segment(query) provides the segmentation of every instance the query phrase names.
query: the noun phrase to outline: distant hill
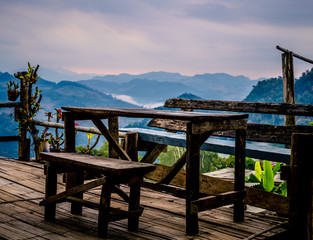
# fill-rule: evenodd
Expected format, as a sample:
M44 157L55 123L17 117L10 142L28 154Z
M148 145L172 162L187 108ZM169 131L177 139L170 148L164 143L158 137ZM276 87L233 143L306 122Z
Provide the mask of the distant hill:
M255 82L244 76L232 76L224 73L208 74L199 74L192 76L184 76L178 73L156 72L152 72L138 75L123 74L117 75L112 75L98 76L92 79L79 81L80 83L105 93L117 95L125 95L129 96L139 103L146 103L163 102L168 98L173 98L185 92L189 92L204 99L225 100L240 100L247 96L252 89Z
M250 93L244 100L245 101L255 102L278 103L283 103L283 81L281 77L276 78L272 78L261 81L259 81L257 85L253 87L253 89ZM313 104L313 68L304 72L300 78L295 80L295 87L296 103L309 104Z
M283 103L283 81L281 77L276 78L271 78L266 80L260 81L258 83L244 100L250 102L278 103ZM295 93L296 103L309 104L313 104L313 68L304 72L300 78L295 80ZM283 116L267 115L256 115L250 114L249 120L253 122L259 122L273 124L283 124L284 120ZM297 117L297 124L301 124L306 125L313 120L313 119L304 117Z

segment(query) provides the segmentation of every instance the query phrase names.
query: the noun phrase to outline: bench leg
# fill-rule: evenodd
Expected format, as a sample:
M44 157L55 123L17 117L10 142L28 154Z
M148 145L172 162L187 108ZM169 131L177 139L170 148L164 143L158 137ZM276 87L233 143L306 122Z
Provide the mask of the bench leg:
M84 174L81 172L72 172L66 174L66 190L67 190L76 186L80 185L84 183ZM71 212L72 214L81 215L82 213L82 205L79 203L76 202L71 204ZM73 197L83 199L83 192L73 195Z
M246 134L246 130L236 130L235 159L235 177L234 190L237 191L244 190L245 188L245 152ZM244 219L244 202L242 201L235 201L234 204L234 221L236 222L245 220Z
M136 181L136 182L130 184L130 193L129 206L128 211L130 211L139 210L140 206L140 181ZM137 231L139 226L139 215L141 214L137 214L134 216L132 216L128 218L128 230L131 231Z
M47 198L56 194L57 190L57 172L55 166L50 164L46 164L45 167L46 180L45 187L45 198ZM56 203L50 203L52 204L47 204L44 209L44 218L47 220L51 220L55 219L56 207Z
M110 208L110 204L112 189L112 184L111 184L108 179L107 183L103 184L102 187L100 202L99 214L98 219L98 236L101 237L106 237L107 235L109 219Z

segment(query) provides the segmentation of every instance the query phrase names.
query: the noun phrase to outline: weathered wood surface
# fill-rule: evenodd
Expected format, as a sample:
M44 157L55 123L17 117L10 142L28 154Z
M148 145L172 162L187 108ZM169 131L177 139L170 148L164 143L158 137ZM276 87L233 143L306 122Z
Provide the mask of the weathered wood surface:
M125 128L119 130L124 132L131 131L137 131L139 138L139 146L143 142L150 142L159 144L170 145L180 147L186 147L186 136L183 134L178 134L167 132L159 131L148 129L133 128L129 129L123 129ZM256 144L246 143L246 156L258 159L263 159L272 161L279 162L290 163L290 149L288 149L270 146L265 146L260 144ZM223 140L210 138L202 144L201 149L202 150L210 151L228 154L235 155L235 142L230 140Z
M44 183L43 166L38 163L17 161L0 157L0 239L7 239L85 239L89 240L98 239L96 227L98 215L93 209L84 209L82 216L74 216L69 214L70 206L66 203L59 203L55 222L45 221L43 215L43 208L38 205L39 201L44 197ZM191 239L185 236L184 200L166 194L158 193L149 189L142 189L141 194L141 204L145 209L140 219L138 232L128 232L126 220L114 222L109 225L108 234L109 239L125 239L133 240L138 239L153 240L176 239ZM287 219L267 214L259 214L245 213L245 222L235 224L232 220L232 208L222 208L199 213L199 234L192 238L196 240L239 240L271 227L279 224ZM91 202L98 204L101 188L99 187L85 192L85 197ZM112 194L111 207L127 210L127 206L116 194ZM262 235L258 240L270 236L282 230L278 229ZM58 176L58 188L65 188L61 176ZM130 189L122 186L126 192Z
M7 102L3 103L4 102L0 103L0 108L10 108L19 106L19 102Z
M250 102L232 101L210 100L193 100L173 98L166 100L164 106L170 108L183 108L198 109L207 110L224 111L235 112L256 113L271 114L286 115L309 116L313 116L313 105L298 104L278 103L264 103Z
M154 165L146 163L139 163L131 161L121 161L121 160L102 157L93 156L85 154L69 153L40 153L40 158L52 163L75 170L82 170L94 172L102 173L108 176L120 177L121 178L126 178L132 175L143 175L155 169Z
M145 109L123 108L94 108L72 107L62 107L63 110L70 111L76 113L80 113L89 115L94 116L106 118L110 116L130 117L139 118L156 118L180 120L192 121L196 122L211 121L215 121L228 119L231 120L246 119L248 116L248 114L221 114L192 112L176 111L157 110Z
M264 142L286 144L291 144L291 137L292 133L313 133L313 126L307 126L300 125L292 126L272 125L264 124L259 124L247 123L247 140L250 141ZM173 131L178 131L185 132L186 129L184 124L179 122L179 121L158 119L154 119L149 122L148 126L161 128ZM216 136L232 138L235 138L235 134L234 131L224 131L222 132L215 132L211 135Z
M249 187L245 187L246 191L246 197L244 201L246 204L274 211L285 214L288 214L289 208L289 198L283 197L278 195L263 191L257 190L259 189ZM234 190L234 184L230 181L228 181L204 175L200 175L200 193L212 195L216 195ZM161 179L163 175L170 167L156 164L156 170L146 175L147 178L157 181ZM180 187L185 187L186 172L182 169L173 179L170 184Z
M313 167L312 156L312 149L313 135L309 134L294 134L292 137L292 143L291 147L292 149L290 175L290 182L289 193L291 197L290 203L289 214L289 222L291 239L301 239L312 240L312 182L313 176L312 171Z
M18 141L22 138L19 136L0 136L0 142L14 141Z
M295 81L294 76L293 57L293 53L291 52L287 52L282 54L282 64L283 84L283 89L284 103L291 104L295 104ZM295 125L296 121L296 117L294 116L286 115L285 118L285 124L286 126L291 125Z

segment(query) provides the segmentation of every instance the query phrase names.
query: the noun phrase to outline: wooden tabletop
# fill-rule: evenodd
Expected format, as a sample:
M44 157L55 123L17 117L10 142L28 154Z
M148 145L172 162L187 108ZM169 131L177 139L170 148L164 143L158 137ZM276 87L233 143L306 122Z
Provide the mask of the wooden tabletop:
M165 119L182 120L196 122L210 121L225 120L233 120L244 119L248 118L248 114L230 114L208 113L198 112L176 111L158 110L150 109L128 108L104 108L82 107L62 107L63 110L78 113L85 114L91 116L103 117L104 118L111 116L129 117L138 118L158 118Z

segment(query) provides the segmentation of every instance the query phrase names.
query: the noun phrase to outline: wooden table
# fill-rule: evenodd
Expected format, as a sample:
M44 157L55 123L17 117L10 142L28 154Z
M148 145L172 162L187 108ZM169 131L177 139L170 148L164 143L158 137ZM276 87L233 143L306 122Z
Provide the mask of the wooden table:
M66 112L63 113L65 128L65 151L70 152L75 152L75 120L91 120L108 141L110 146L109 157L114 158L120 158L126 160L132 160L124 150L118 145L118 117L145 118L150 118L167 119L175 121L185 126L186 138L186 193L185 197L186 201L186 231L187 235L193 235L198 233L198 212L232 203L234 203L234 221L242 221L244 218L244 205L243 200L245 196L244 183L245 171L245 147L247 122L248 114L220 114L193 112L174 111L122 108L101 108L79 107L62 107ZM216 197L212 196L200 198L199 187L200 147L214 131L236 130L236 134L235 173L235 180L234 191L222 194ZM102 123L101 119L108 119L108 128Z

